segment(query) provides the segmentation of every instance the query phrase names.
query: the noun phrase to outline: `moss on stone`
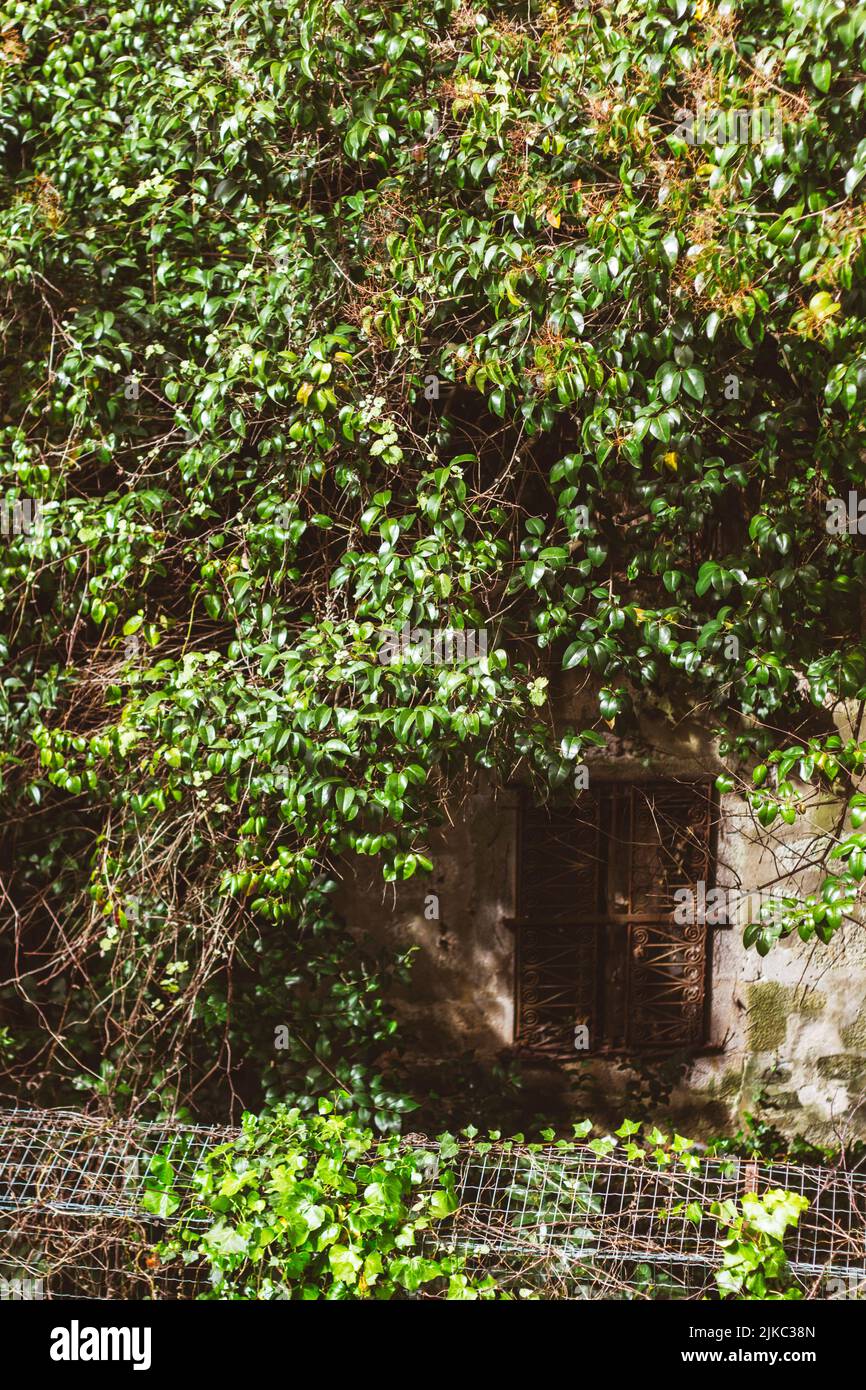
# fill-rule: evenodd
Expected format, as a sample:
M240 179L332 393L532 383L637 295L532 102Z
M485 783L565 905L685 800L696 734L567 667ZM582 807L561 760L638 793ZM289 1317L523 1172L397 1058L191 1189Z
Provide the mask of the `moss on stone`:
M797 1091L789 1089L783 1086L770 1086L766 1087L762 1093L762 1098L767 1109L788 1111L799 1109L801 1104Z
M820 991L812 990L805 992L798 990L790 990L792 1005L797 1013L806 1018L813 1018L820 1014L826 1007L826 995Z
M695 1088L694 1093L703 1097L710 1101L724 1100L728 1101L736 1099L739 1095L742 1084L742 1074L738 1069L730 1068L721 1075L711 1077L705 1089Z
M858 1053L866 1055L866 1011L851 1024L840 1029L840 1037L847 1052Z
M836 835L836 828L843 803L829 798L826 801L822 800L816 805L810 809L810 824L817 830L822 830Z
M817 1058L816 1069L821 1078L842 1082L857 1091L866 1088L866 1058L857 1054L841 1053Z
M826 1008L826 997L824 993L814 990L805 992L797 988L774 981L768 981L751 985L748 992L748 1032L750 1049L755 1052L772 1051L783 1046L786 1038L788 1018L795 1015L808 1020L817 1016Z
M784 1045L787 1032L787 1020L791 1011L790 988L773 981L750 985L748 992L748 1036L750 1049L754 1052L772 1051Z

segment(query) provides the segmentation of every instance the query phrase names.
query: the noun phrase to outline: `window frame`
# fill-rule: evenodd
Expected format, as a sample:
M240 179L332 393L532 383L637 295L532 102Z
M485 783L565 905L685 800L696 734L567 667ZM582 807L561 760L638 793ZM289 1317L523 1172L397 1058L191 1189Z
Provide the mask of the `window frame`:
M712 779L705 777L656 777L594 779L590 804L594 801L601 815L597 843L600 848L595 911L548 915L523 912L524 837L527 833L527 812L539 813L523 787L518 803L514 892L517 915L510 920L515 932L513 1046L522 1057L572 1062L587 1057L660 1058L681 1055L695 1056L723 1050L711 1042L714 924L700 922L683 927L675 923L672 910L634 911L635 801L637 794L700 790L707 808L703 839L706 890L715 886L717 865L718 801ZM569 950L578 970L594 955L593 979L577 977L571 988L579 1007L591 1000L590 1048L579 1052L563 1030L561 1040L533 1042L532 1025L525 1022L534 1002L547 1009L557 1007L552 1001L526 1000L528 974L534 964L525 957L534 946L535 951L560 950L563 957L563 1011L571 1007L567 979ZM695 944L700 946L700 977L683 986L683 1011L689 1005L688 990L699 989L699 1023L694 1037L653 1041L635 1036L640 1022L632 1010L633 995L644 963L644 1022L653 1010L652 992L645 992L646 973L652 974L654 957L663 961L658 980L664 982L664 952L680 950L689 969ZM611 846L623 837L611 833L611 807L619 816L624 800L629 808L628 906L623 912L609 909L612 886L623 880L612 863ZM549 809L578 819L586 793L576 801ZM567 935L592 931L593 949ZM611 979L611 965L615 958L624 977L618 986ZM687 879L677 886L693 888ZM618 1017L623 1027L610 1026Z

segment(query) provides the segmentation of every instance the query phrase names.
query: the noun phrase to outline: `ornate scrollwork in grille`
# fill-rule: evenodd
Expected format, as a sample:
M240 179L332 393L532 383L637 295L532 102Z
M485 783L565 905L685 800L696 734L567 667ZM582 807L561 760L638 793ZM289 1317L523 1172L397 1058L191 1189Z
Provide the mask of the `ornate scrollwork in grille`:
M706 926L695 924L681 926L665 922L632 926L630 937L630 1006L627 1019L629 1040L637 1047L686 1047L700 1042L703 1028L706 958Z
M674 784L635 785L629 789L631 834L630 853L629 911L631 916L661 916L673 911L675 890L680 887L708 881L710 874L710 831L712 802L709 787L704 784Z
M557 926L551 928L527 926L521 930L518 940L518 1045L537 1054L553 1056L573 1055L576 1024L587 1025L591 1037L596 1027L597 935L594 929Z

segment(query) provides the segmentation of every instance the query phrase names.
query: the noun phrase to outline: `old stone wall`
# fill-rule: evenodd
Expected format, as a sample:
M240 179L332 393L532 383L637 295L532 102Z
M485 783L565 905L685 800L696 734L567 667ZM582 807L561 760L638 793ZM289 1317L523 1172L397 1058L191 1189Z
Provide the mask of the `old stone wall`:
M674 1067L636 1070L588 1054L573 1063L524 1065L526 1085L537 1096L539 1112L555 1101L579 1114L621 1116L639 1085L655 1087L659 1110L693 1136L730 1130L749 1111L788 1134L828 1143L839 1133L866 1135L866 934L854 925L844 929L829 946L789 937L763 958L742 943L742 923L710 928L712 960L710 1048ZM447 809L450 823L433 844L435 871L398 886L384 884L366 864L347 865L341 907L351 928L400 952L414 947L412 978L396 1000L404 1046L417 1058L443 1061L469 1053L491 1062L512 1055L515 1019L515 871L518 793L477 790ZM720 798L716 883L746 892L807 892L815 883L815 862L838 820L838 806L826 797L790 827L761 833L743 802L735 795ZM589 768L589 777L706 776L716 766L712 746L700 731L683 726L672 737L661 722L646 729L638 747L615 739Z

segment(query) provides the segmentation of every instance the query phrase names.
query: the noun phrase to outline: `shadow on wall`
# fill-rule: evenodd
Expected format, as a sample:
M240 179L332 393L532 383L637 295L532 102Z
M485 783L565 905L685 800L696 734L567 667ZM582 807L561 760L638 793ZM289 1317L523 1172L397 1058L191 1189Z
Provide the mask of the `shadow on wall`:
M507 792L495 798L479 794L468 795L454 814L454 824L437 832L430 845L435 871L396 885L383 883L380 873L367 860L349 859L343 862L343 882L337 902L351 932L398 955L412 951L411 981L396 990L393 1001L404 1047L430 1060L472 1052L493 1061L512 1045L514 1004L514 937L505 920L513 915L513 895L516 798Z
M565 1124L588 1115L601 1124L617 1125L624 1115L634 1118L687 1113L697 1137L725 1129L736 1109L739 1087L697 1095L685 1083L688 1059L677 1057L638 1067L587 1057L568 1064L516 1058L514 1051L514 988L515 936L508 922L514 916L517 792L509 791L497 797L485 794L468 795L451 824L430 840L435 871L396 885L386 884L367 859L345 860L338 904L351 932L393 955L414 953L409 983L395 988L389 1000L401 1025L392 1064L404 1074L406 1089L426 1101L414 1123L424 1126L427 1109L435 1110L435 1123L528 1127L537 1118Z

